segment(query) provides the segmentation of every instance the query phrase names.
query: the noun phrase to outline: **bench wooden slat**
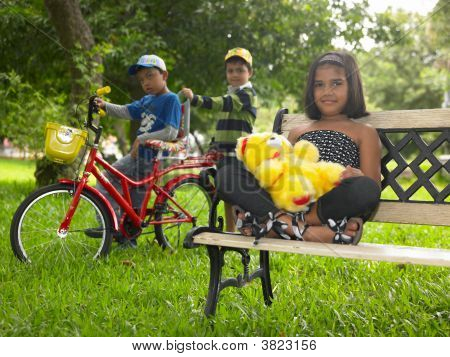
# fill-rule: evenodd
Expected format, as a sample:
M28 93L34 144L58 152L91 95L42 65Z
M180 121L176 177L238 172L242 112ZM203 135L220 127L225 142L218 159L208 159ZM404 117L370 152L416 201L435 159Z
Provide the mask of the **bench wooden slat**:
M279 239L261 238L257 245L253 244L255 238L243 236L218 233L211 233L208 232L199 234L194 237L194 243L198 244L259 250L284 252L301 254L338 257L345 258L364 259L409 264L419 264L433 266L441 266L450 267L450 250L429 248L387 245L364 243L355 246L296 241L291 241Z
M444 226L450 226L450 204L417 203L413 203L409 202L405 203L401 202L380 202L380 203L374 216L369 221L378 222L398 223L407 224L418 224Z
M375 112L366 117L358 119L357 122L368 123L375 128L380 129L398 129L411 128L415 129L428 128L444 128L449 127L450 119L450 110L445 108L441 109L404 110L385 111ZM287 134L291 129L301 124L311 123L311 119L302 114L284 114L282 122L282 130L283 134Z

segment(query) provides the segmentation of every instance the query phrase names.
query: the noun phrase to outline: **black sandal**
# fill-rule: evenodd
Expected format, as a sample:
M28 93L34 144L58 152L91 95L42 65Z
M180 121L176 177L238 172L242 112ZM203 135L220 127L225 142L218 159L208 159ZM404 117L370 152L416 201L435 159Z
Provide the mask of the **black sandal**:
M349 223L350 221L354 221L357 223L358 227L355 235L353 238L352 245L357 245L361 239L362 238L364 221L363 220L362 218L358 217L353 217L349 219Z
M266 233L272 230L280 237L287 240L290 240L291 238L286 232L285 234L286 227L287 229L289 225L285 222L278 220L279 217L288 213L283 212L279 213L281 214L276 215L271 212L268 213L269 219L266 223L265 229Z
M349 219L346 217L343 218L345 219L339 220L328 219L327 225L335 234L333 239L333 243L338 244L348 244L357 245L362 237L363 229L363 220L358 217L353 217ZM345 229L349 221L354 221L358 224L358 228L354 237L349 236L344 233Z
M254 236L256 231L259 231L260 227L257 223L256 219L250 212L246 212L243 210L238 206L233 206L233 212L235 216L236 227L237 229L242 235L247 236ZM239 214L243 214L245 218L241 219L239 216ZM250 230L250 234L247 234L248 230Z
M255 237L254 245L258 244L259 239L263 237L270 231L275 232L279 237L283 239L290 240L291 238L285 231L289 225L285 222L278 220L279 217L289 213L282 212L276 215L272 212L268 212L268 220L264 224L260 224L256 218L249 212L245 212L236 205L233 210L236 216L236 227L242 235L249 236L247 233L247 229L251 229L251 236ZM244 213L244 219L238 217L240 213Z
M290 240L291 238L285 231L289 225L285 222L278 220L279 217L288 213L282 212L277 215L272 212L268 212L268 219L263 226L259 226L259 231L255 233L255 238L254 245L258 244L260 238L264 237L269 231L275 232L279 237L283 239Z
M303 236L306 231L310 226L311 225L306 224L306 219L305 214L306 216L307 211L296 212L292 217L292 227L294 234L296 240L304 241ZM301 228L299 225L299 221L303 222L303 226Z

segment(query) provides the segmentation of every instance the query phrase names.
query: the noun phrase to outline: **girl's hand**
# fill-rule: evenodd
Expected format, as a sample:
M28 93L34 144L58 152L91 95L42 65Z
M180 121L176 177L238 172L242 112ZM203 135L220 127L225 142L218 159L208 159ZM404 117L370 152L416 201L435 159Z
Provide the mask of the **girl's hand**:
M104 110L105 108L105 101L103 99L96 97L98 98L94 98L96 99L94 100L96 104L99 108Z
M340 178L342 179L340 180L346 179L351 177L355 177L364 176L363 172L360 169L354 168L349 165L345 168L345 169L341 174Z
M190 101L192 101L194 95L192 90L188 88L183 88L181 91L184 96Z
M140 143L138 139L135 139L134 143L133 144L132 148L130 152L131 157L134 159L136 159L138 154L138 151Z

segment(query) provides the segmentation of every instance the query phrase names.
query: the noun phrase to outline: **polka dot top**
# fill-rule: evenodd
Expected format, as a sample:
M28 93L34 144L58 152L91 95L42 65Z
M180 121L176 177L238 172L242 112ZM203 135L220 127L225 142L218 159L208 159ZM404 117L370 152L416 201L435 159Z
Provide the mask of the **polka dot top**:
M313 131L307 132L299 136L298 140L307 140L316 145L319 150L320 160L331 162L339 163L345 166L349 165L355 168L360 168L359 147L349 136L341 132L330 130L317 130Z

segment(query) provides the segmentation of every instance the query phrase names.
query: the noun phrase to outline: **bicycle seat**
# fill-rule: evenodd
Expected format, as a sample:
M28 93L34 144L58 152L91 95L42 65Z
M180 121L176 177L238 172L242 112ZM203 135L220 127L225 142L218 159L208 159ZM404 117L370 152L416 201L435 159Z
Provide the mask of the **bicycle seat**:
M184 140L171 141L151 140L147 140L144 145L154 149L158 149L168 151L171 153L178 153L185 152L186 150L186 145L184 141Z

